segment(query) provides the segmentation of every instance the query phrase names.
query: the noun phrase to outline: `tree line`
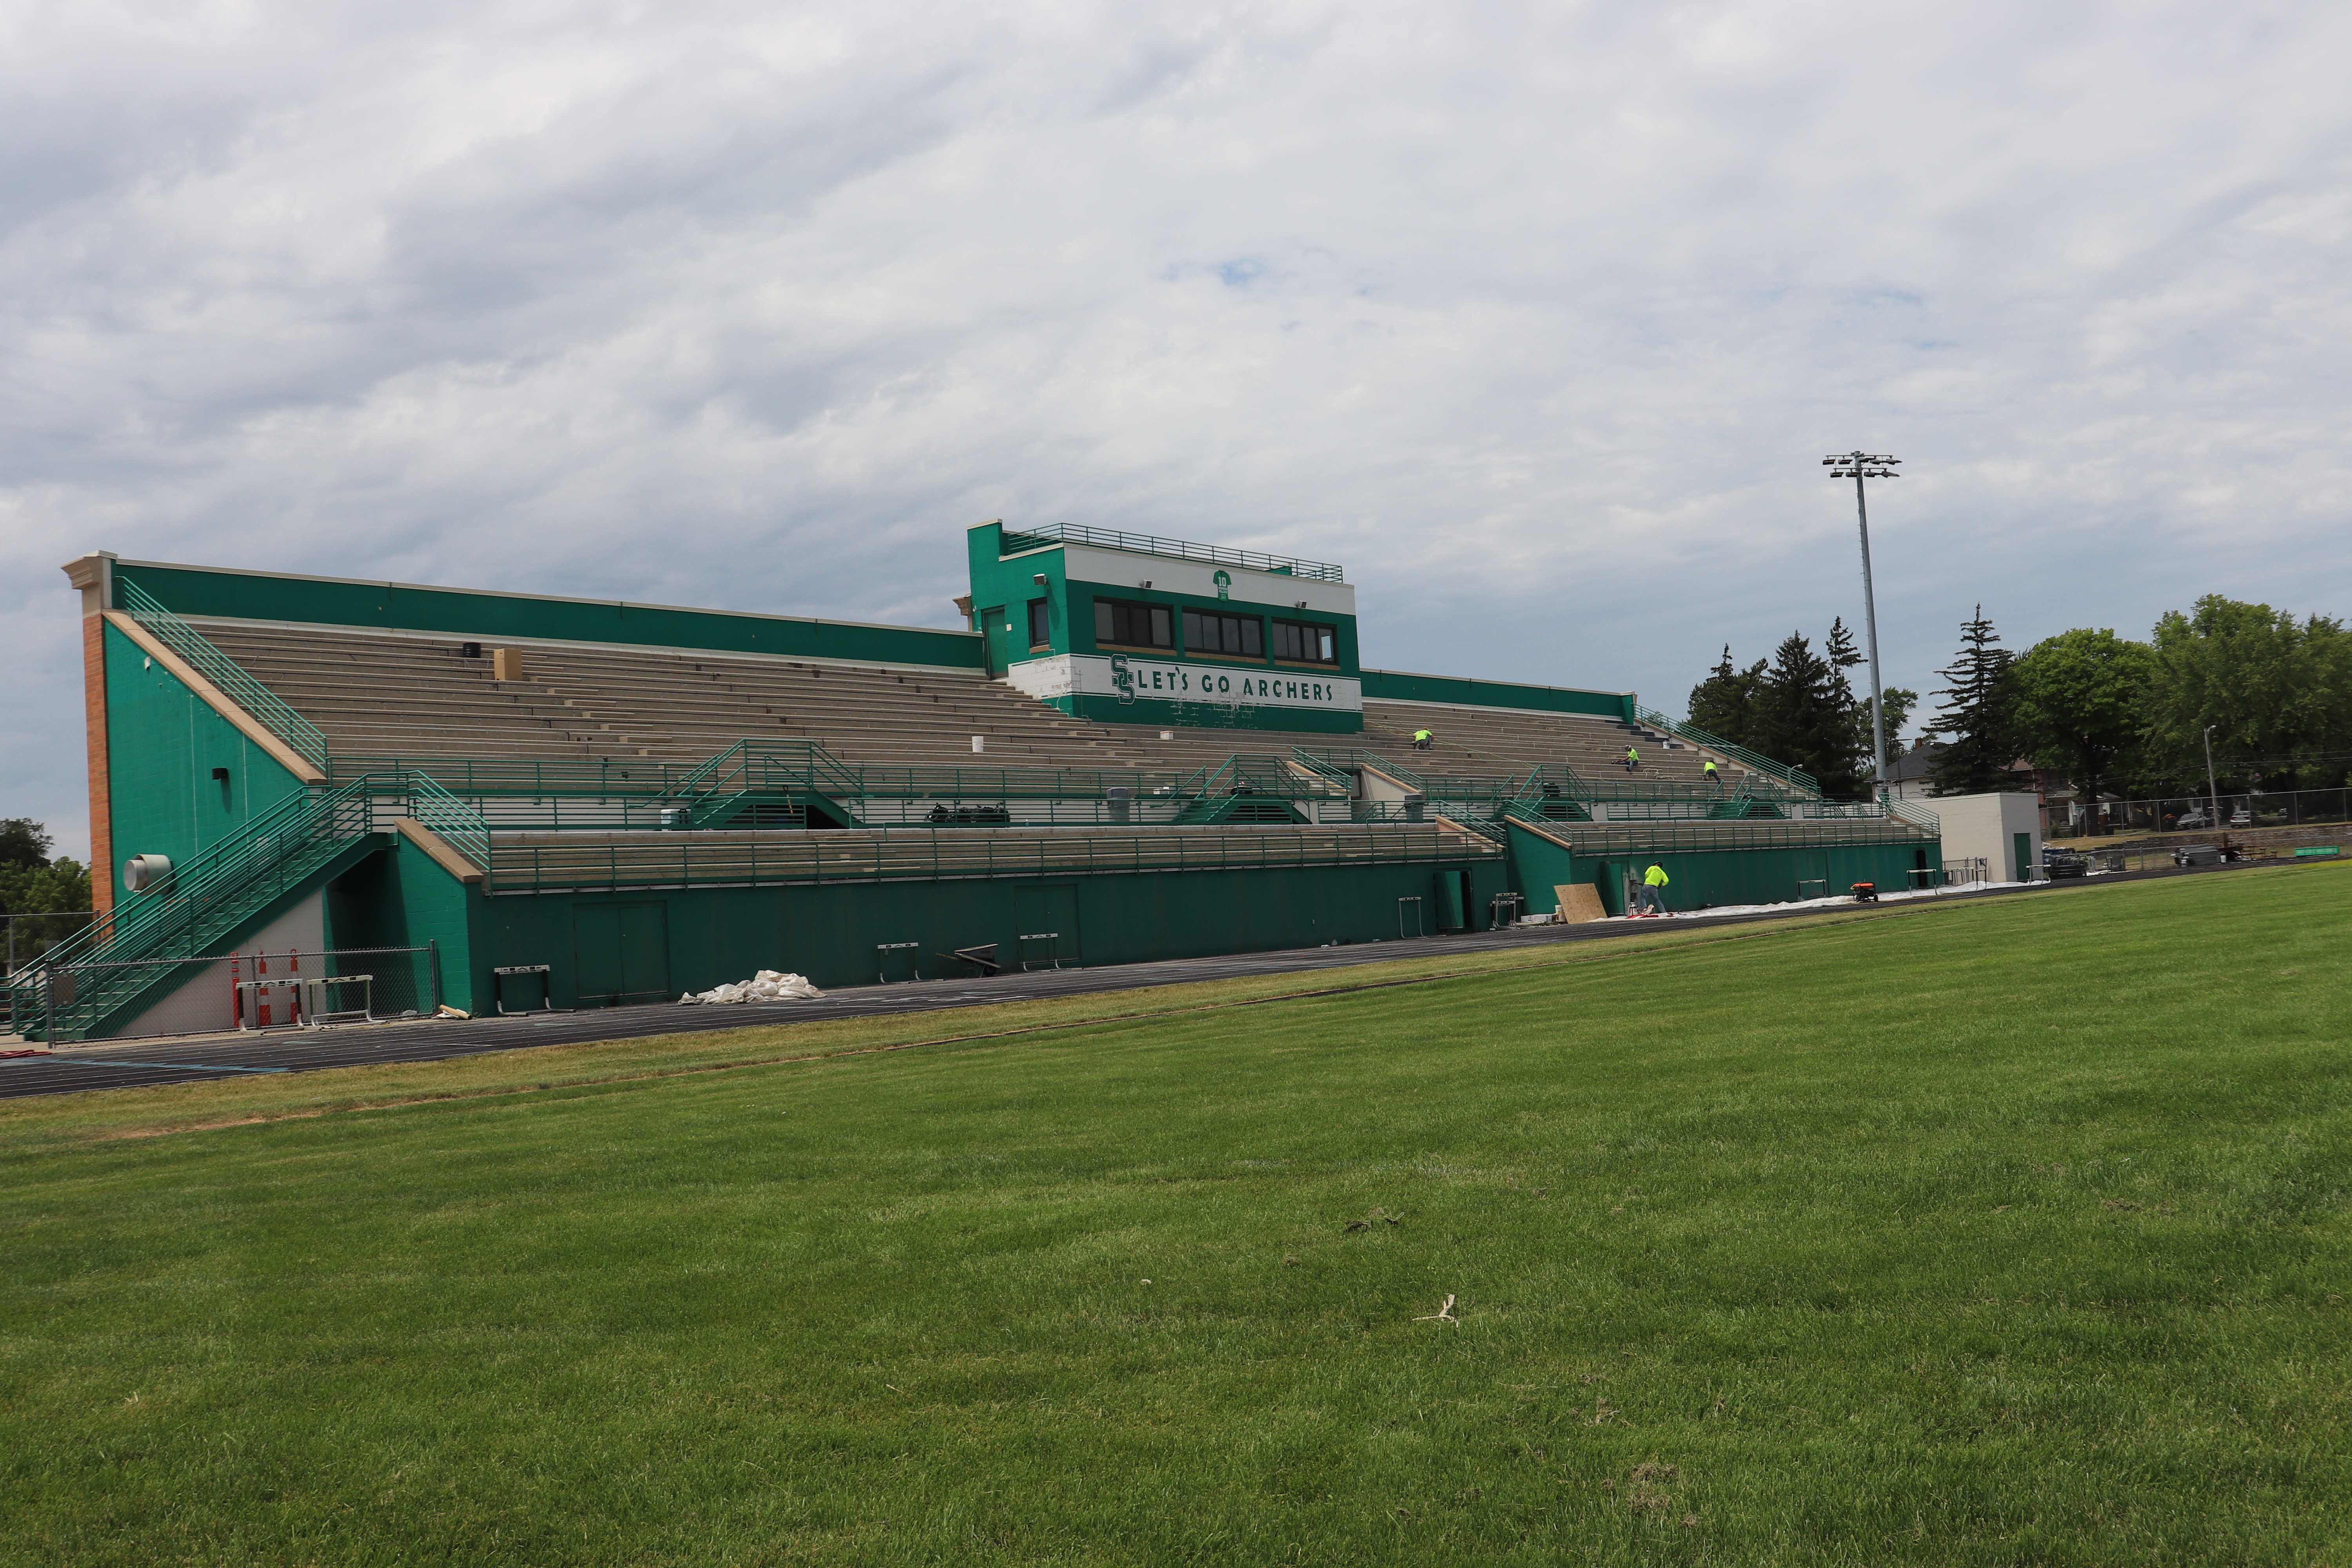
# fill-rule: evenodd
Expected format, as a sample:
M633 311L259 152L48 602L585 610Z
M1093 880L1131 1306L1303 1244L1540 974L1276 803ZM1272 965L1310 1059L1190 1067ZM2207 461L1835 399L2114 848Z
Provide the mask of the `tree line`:
M0 914L58 917L13 920L15 957L19 966L58 942L82 930L86 922L69 912L91 909L91 885L88 871L69 858L49 858L53 841L40 822L21 818L0 819ZM0 939L0 954L6 952L5 939Z
M2213 772L2227 792L2340 787L2352 763L2352 633L2331 616L2305 617L2216 595L2161 616L2145 642L2122 637L2111 629L2072 628L2019 653L2005 648L1981 606L1965 622L1927 741L1942 743L1929 777L1939 796L2022 787L2035 767L2063 774L2085 802L2101 795L2144 798L2203 793L2209 726ZM1690 695L1693 724L1813 773L1835 798L1865 796L1869 789L1867 700L1861 701L1860 741L1835 715L1854 702L1839 664L1842 624L1834 627L1825 660L1793 633L1770 660L1737 671L1728 653ZM1891 763L1894 733L1916 700L1913 692L1885 693Z
M1864 661L1842 617L1835 621L1819 653L1804 635L1793 632L1778 646L1771 658L1738 668L1727 643L1718 664L1689 694L1689 722L1726 742L1801 769L1813 776L1830 798L1849 799L1867 795L1872 769L1873 723L1866 689L1858 696L1849 671ZM1918 700L1916 691L1894 687L1881 693L1890 760L1900 752L1896 736Z

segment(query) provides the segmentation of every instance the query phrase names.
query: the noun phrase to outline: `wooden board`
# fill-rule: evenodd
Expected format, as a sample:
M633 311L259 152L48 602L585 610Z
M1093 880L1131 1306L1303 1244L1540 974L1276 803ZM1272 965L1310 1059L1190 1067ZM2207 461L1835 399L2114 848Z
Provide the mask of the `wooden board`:
M1555 885L1554 892L1559 900L1557 919L1559 923L1584 923L1608 919L1597 888L1589 884Z

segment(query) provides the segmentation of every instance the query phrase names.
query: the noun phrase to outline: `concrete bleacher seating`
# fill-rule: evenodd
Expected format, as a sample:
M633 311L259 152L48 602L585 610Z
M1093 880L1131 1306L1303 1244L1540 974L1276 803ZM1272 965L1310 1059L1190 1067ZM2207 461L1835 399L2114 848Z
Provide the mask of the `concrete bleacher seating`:
M331 627L201 619L191 624L323 731L339 758L565 760L637 758L694 763L742 739L815 742L846 762L873 765L1189 769L1215 764L1236 751L1285 755L1292 746L1365 749L1431 775L1499 775L1563 763L1595 779L1623 777L1620 761L1629 742L1641 748L1643 781L1697 782L1702 754L1612 720L1453 705L1367 701L1362 735L1222 728L1155 729L1073 719L979 671L853 665L582 644L520 644L521 678L496 680L486 638L483 658L461 658L461 638L373 633ZM1423 727L1436 733L1431 752L1413 752L1411 734Z

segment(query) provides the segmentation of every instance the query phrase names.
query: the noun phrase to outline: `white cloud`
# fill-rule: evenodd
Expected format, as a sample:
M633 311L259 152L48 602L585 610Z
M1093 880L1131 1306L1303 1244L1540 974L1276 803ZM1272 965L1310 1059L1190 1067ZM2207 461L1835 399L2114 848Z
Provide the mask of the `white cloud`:
M1342 560L1360 584L1375 662L1638 689L1670 708L1728 637L1745 657L1860 608L1849 501L1815 464L1857 444L1909 459L1873 505L1889 681L1924 687L1979 599L2017 646L2075 623L2141 631L2159 610L2218 590L2311 610L2345 605L2347 161L2352 20L2315 6L1797 5L1255 6L211 5L21 8L0 29L0 547L12 686L0 730L0 816L31 812L80 840L78 645L58 562L96 547L136 556L943 624L967 523L992 515L1094 521Z

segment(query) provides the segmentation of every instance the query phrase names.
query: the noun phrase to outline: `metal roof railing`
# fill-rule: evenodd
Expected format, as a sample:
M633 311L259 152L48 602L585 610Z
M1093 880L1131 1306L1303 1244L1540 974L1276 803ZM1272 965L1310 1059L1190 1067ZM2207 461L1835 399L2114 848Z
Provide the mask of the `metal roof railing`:
M1003 552L1013 554L1055 543L1086 544L1180 560L1228 565L1319 581L1345 582L1342 568L1337 564L1234 548L1128 532L1075 523L1045 523L1003 532Z
M1717 752L1744 766L1778 780L1806 795L1817 797L1822 794L1818 781L1810 773L1728 742L1685 721L1675 720L1656 710L1636 705L1633 717L1636 722L1682 739L1702 748Z
M117 577L115 593L123 611L189 664L228 698L315 766L324 767L328 754L326 735L203 636L132 582Z

